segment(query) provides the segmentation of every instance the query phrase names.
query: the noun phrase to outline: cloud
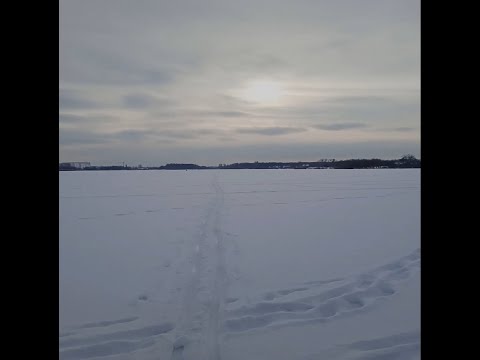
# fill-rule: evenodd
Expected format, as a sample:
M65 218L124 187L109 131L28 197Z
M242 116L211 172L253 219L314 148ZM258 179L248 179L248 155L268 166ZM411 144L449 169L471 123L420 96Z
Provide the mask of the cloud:
M59 128L59 144L64 146L81 145L93 145L104 144L110 142L111 138L105 134L97 133L85 130Z
M198 136L190 131L174 130L162 130L157 133L161 137L177 139L192 139L197 137Z
M123 130L125 131L120 131L110 135L109 136L117 140L126 141L138 141L136 142L142 141L151 136L154 135L150 130Z
M168 105L172 104L172 101L166 99L162 99L148 94L142 93L132 93L123 97L123 103L126 108L135 109L140 109L149 108L157 105L159 106L164 105Z
M327 103L332 105L336 104L343 105L352 105L363 106L380 105L391 104L392 100L391 98L372 95L358 95L354 96L336 96L329 99Z
M136 142L144 141L148 139L162 139L162 141L166 139L174 140L179 139L185 139L183 140L199 138L199 136L212 134L217 132L212 129L188 129L181 129L175 130L171 129L159 130L127 130L116 132L110 135L109 136L117 140L124 141L138 141Z
M324 124L314 125L313 127L317 129L329 131L338 131L352 129L362 128L366 128L368 126L367 125L363 123L358 123L352 122L350 123L342 123Z
M181 116L186 116L192 119L218 117L236 118L241 117L248 117L253 115L243 111L224 111L220 110L216 111L210 110L204 110L192 109L184 107L182 108L171 108L167 110L155 111L151 112L151 116L166 117L172 117L177 118Z
M414 128L410 127L398 127L391 130L393 130L399 132L410 132L415 130Z
M110 132L102 131L93 131L75 128L60 128L60 132L59 136L61 145L91 145L120 143L120 144L128 142L141 142L154 137L158 134L149 130L139 129L133 129Z
M304 97L299 97L297 101L288 106L272 107L260 107L255 110L255 115L277 119L285 119L289 121L294 121L301 126L316 126L321 119L327 119L331 122L338 123L361 123L373 128L384 125L389 122L393 122L401 126L420 120L420 105L418 93L396 93L387 89L310 89ZM389 94L382 97L369 94L383 91ZM353 93L356 95L341 95Z
M81 109L96 108L100 107L100 104L85 97L83 93L80 91L68 89L59 89L59 105L60 109Z
M177 66L159 65L152 65L147 63L139 56L135 57L132 53L122 53L125 49L116 47L112 44L99 44L92 42L88 45L83 47L81 43L72 49L72 44L63 44L60 42L60 80L67 83L72 83L85 85L116 86L128 86L141 85L162 86L173 82L175 75L178 71Z
M186 128L170 129L166 129L155 132L156 135L163 138L182 139L193 139L208 135L222 134L223 132L220 130L212 128L192 128L184 127Z
M221 137L217 137L217 141L218 140L222 142L230 142L230 143L236 140L236 138L231 136L219 136Z
M206 112L203 114L212 116L229 117L242 117L251 116L251 114L245 112L239 111L209 111L211 112Z
M82 123L87 120L89 119L84 116L81 116L73 114L69 114L61 113L59 115L59 123L62 124L69 124Z
M81 115L69 113L59 113L59 122L60 126L66 125L71 126L76 126L77 130L82 128L86 129L93 127L91 126L111 124L118 120L115 116L107 114L97 113L84 113Z
M256 134L260 135L273 136L289 134L303 132L308 130L304 128L292 127L264 127L260 128L255 126L254 128L240 128L236 129L236 133L251 134Z
M194 129L191 131L197 134L204 135L219 134L223 132L217 129L212 129L204 128L202 129Z

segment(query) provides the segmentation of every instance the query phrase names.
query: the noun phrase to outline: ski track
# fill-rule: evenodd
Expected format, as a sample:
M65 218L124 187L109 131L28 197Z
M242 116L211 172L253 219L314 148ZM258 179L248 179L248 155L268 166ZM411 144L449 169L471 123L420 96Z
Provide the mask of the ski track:
M177 323L167 322L125 330L117 327L138 323L140 317L134 316L119 319L94 322L73 327L74 331L63 332L59 335L60 359L66 360L99 358L111 355L132 354L143 349L152 347L160 339L171 342L170 360L222 360L222 342L230 337L258 331L266 331L280 327L302 325L308 323L333 321L338 318L368 311L380 301L387 299L396 293L396 285L409 278L420 269L420 248L393 262L380 266L362 274L357 274L343 278L325 279L294 284L289 288L275 290L260 294L257 302L247 304L239 297L228 297L228 283L236 278L234 268L227 272L226 259L227 245L235 249L237 245L234 241L227 244L226 238L234 235L224 232L222 218L225 212L224 191L215 174L211 185L214 191L211 202L196 237L182 244L178 254L181 259L176 259L176 273L171 275L168 285L170 293L170 303L179 303ZM415 333L388 337L381 339L362 341L343 346L344 351L358 351L356 359L394 359L403 354L415 356L419 350L419 335ZM102 333L87 333L92 330L101 329ZM232 253L238 255L238 249Z
M225 253L224 234L221 221L224 205L224 192L215 175L211 185L215 191L213 200L208 210L206 218L196 242L192 263L192 275L185 290L183 310L175 336L171 359L176 360L188 359L185 351L188 346L189 352L203 359L220 360L220 344L221 340L219 332L223 320L222 315L226 300L227 276L225 261Z

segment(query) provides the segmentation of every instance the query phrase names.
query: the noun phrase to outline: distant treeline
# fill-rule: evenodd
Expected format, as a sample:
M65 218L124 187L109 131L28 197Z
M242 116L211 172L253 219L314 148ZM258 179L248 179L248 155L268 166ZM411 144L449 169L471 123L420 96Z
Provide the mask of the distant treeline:
M401 158L393 160L371 159L357 159L343 160L327 159L311 162L263 162L224 164L217 166L201 166L194 164L183 164L171 163L163 166L155 167L140 167L118 166L89 166L81 169L69 165L61 164L58 169L64 171L87 170L189 170L212 169L309 169L366 169L389 168L421 168L421 161L412 155L406 155Z
M65 171L86 170L183 170L200 169L204 169L215 168L213 167L201 166L194 164L180 164L173 163L162 166L156 167L141 167L119 166L90 166L79 168L72 166L68 164L59 164L59 170Z
M420 160L411 155L407 155L399 159L393 160L371 159L354 159L337 161L333 159L313 162L265 162L243 163L238 163L227 165L220 165L219 168L226 169L278 169L289 168L298 169L315 168L320 169L324 168L337 169L361 169L384 168L420 168L422 164Z

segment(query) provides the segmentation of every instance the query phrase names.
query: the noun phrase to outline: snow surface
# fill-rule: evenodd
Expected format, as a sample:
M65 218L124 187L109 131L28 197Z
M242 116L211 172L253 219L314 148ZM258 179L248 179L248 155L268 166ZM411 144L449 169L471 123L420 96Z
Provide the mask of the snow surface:
M420 170L414 169L343 170L307 170L110 171L60 172L60 310L59 359L134 359L215 360L420 359Z

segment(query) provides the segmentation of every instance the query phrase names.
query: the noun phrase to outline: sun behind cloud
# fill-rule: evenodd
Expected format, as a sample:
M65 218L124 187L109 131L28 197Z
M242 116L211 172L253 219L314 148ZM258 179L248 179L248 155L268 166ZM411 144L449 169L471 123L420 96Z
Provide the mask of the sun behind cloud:
M284 85L278 82L269 80L253 80L248 82L244 88L240 91L239 96L243 99L250 102L256 103L260 105L273 105L277 104L281 102L285 95L285 89Z

